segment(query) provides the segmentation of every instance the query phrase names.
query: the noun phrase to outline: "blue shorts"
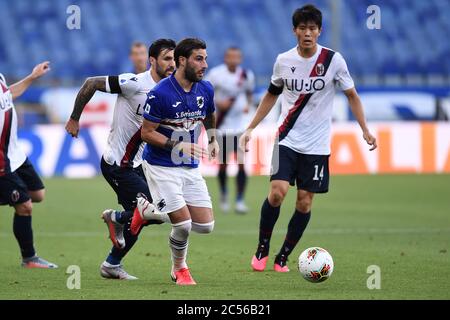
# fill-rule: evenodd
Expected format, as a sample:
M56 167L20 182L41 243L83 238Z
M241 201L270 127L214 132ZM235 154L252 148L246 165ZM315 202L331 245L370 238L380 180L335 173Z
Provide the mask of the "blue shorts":
M271 173L270 181L275 180L279 180L288 181L292 186L297 185L297 189L305 190L314 193L324 193L328 192L329 180L329 155L312 155L299 153L283 145L279 145L279 153L274 152L272 160L272 168L278 168L278 171Z
M143 193L149 201L152 201L148 186L141 166L135 168L129 167L122 167L115 165L109 165L102 157L101 162L101 170L104 177L116 193L118 198L118 203L122 205L125 210L130 211L134 210L136 203L136 198L138 193Z
M29 159L27 158L23 164L15 171L0 177L0 205L7 205L14 206L26 202L30 200L29 191L37 191L45 188L44 187L43 183Z

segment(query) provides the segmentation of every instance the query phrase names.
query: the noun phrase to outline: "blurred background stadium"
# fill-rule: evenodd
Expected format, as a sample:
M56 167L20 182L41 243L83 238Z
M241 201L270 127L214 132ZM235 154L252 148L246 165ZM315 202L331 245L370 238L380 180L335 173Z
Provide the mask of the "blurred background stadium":
M220 63L225 49L230 45L240 45L246 56L245 65L255 71L261 85L266 85L276 55L292 47L295 43L291 30L291 15L293 10L305 3L291 0L161 0L157 1L135 0L131 1L121 0L76 1L28 0L12 1L2 0L0 18L1 33L0 70L11 79L25 76L33 65L43 60L51 60L53 71L45 80L49 84L78 85L81 80L92 74L113 74L131 69L127 59L129 46L133 41L140 40L148 43L159 37L170 37L178 40L190 35L205 39L209 48L209 60L212 66ZM343 53L347 60L351 71L359 85L416 85L425 86L450 84L450 44L446 40L450 30L450 2L446 0L421 1L417 0L320 0L312 2L322 9L324 16L323 33L321 43ZM366 27L367 7L374 4L380 6L382 15L382 26L380 30L370 30ZM66 28L67 8L71 3L81 7L81 29L74 31Z
M26 0L14 1L0 0L0 70L10 84L27 75L35 64L50 59L52 71L40 80L17 101L22 141L39 172L46 176L60 175L87 176L98 174L98 161L103 148L115 100L114 96L97 94L87 107L82 119L84 126L98 125L106 127L94 135L95 129L87 130L82 137L83 143L60 140L53 137L65 137L61 127L52 129L35 127L35 125L64 123L68 119L77 91L87 76L115 74L134 71L128 57L131 44L136 40L148 44L156 38L169 37L178 40L188 36L201 37L207 42L210 68L222 62L223 51L232 44L242 48L244 55L244 66L254 71L257 81L256 98L260 97L269 82L273 64L278 53L295 46L296 40L292 33L291 16L294 9L305 3L291 0L188 0L130 1L120 0L76 1ZM450 113L450 42L446 41L450 28L450 1L446 0L335 0L310 1L322 9L324 23L320 43L339 51L344 55L362 98L369 121L419 121L448 120ZM387 126L385 137L393 141L393 148L400 155L382 153L381 159L387 155L391 162L406 165L401 171L420 172L426 170L434 172L450 171L447 155L448 140L445 136L450 135L447 127L396 126L392 123ZM379 159L362 151L367 164L348 173L397 171L390 164L378 165ZM353 119L345 99L338 94L335 103L334 120L344 125ZM411 135L436 140L431 151L435 153L436 163L423 163L422 145L430 145L428 139L420 145L420 139L407 139ZM367 12L368 5L378 5L381 11L381 29L369 29L366 24L371 14ZM80 29L69 29L66 24L72 13L68 8L74 4L80 7ZM276 108L265 123L273 126L278 114ZM352 141L345 143L350 150L350 157L354 152ZM350 159L346 166L351 169L356 167ZM257 174L262 172L259 165L253 171ZM347 173L344 167L333 171ZM70 149L75 156L66 158ZM341 158L348 159L345 149ZM408 147L409 151L402 153L402 147ZM212 168L204 173L214 174ZM406 139L409 144L398 142ZM414 152L413 158L408 152Z
M0 298L97 298L268 299L355 299L449 298L450 288L449 248L450 132L450 0L444 0L110 0L0 0L0 71L10 84L30 73L34 65L45 60L51 60L51 72L38 81L15 103L20 121L19 140L38 172L45 177L48 198L33 211L36 240L43 255L63 267L53 273L22 273L18 266L19 258L11 230L12 210L1 206L0 245ZM268 174L278 108L274 109L253 140L246 166L251 175L246 200L251 210L247 215L223 214L216 204L219 198L217 181L212 177L207 180L215 208L216 229L210 237L193 236L194 248L190 264L202 285L192 291L168 289L167 225L148 229L126 262L129 271L143 280L132 284L104 282L98 275L98 267L110 247L104 227L98 218L99 212L109 206L117 207L115 195L100 175L99 163L108 134L115 96L97 93L85 109L81 121L84 126L78 139L73 139L63 130L78 91L86 77L134 71L127 55L134 40L149 43L157 38L168 37L178 40L192 35L207 41L210 67L221 64L225 48L231 45L241 46L244 56L244 66L253 70L257 78L256 102L267 87L276 55L295 46L296 40L292 32L291 16L294 9L308 3L316 4L323 12L323 30L319 43L341 52L346 60L364 105L370 128L378 140L379 149L370 153L343 95L336 95L333 120L331 170L332 175L330 193L315 199L313 220L290 262L293 271L296 256L308 246L319 245L329 249L335 259L335 273L325 286L314 286L300 280L296 271L282 278L272 272L263 274L265 281L256 281L261 275L250 272L249 261L256 244L260 205L268 191L268 178L255 175ZM291 189L274 237L274 249L281 243L295 200L295 192ZM65 266L80 265L83 271L83 290L66 290ZM368 290L366 267L372 264L380 265L383 273L383 290ZM372 15L366 11L371 4L381 9L381 29L367 29L367 19ZM79 5L81 16L80 29L67 29L67 21L71 16L70 5ZM202 164L203 175L212 176L218 171L216 165L205 160ZM236 167L229 166L232 175Z

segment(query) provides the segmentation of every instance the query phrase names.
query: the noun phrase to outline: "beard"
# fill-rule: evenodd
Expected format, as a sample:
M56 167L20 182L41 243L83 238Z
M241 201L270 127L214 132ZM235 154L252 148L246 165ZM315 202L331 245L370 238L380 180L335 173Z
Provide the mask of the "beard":
M199 82L201 79L202 81L203 76L198 76L195 71L195 69L188 64L187 64L185 68L185 76L188 81L193 82Z
M158 76L162 79L166 78L167 77L172 73L173 73L174 69L173 67L169 67L166 69L165 70L162 68L157 64L156 65L156 70L155 70Z

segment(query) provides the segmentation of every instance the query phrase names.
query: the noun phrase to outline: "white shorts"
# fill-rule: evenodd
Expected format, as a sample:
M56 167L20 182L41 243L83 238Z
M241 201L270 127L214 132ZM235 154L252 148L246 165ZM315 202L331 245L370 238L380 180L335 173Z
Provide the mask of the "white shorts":
M177 167L168 167L152 165L144 160L142 164L143 169L153 201L159 211L167 213L173 212L187 205L191 206L200 207L212 208L211 199L205 181L201 175L199 168Z

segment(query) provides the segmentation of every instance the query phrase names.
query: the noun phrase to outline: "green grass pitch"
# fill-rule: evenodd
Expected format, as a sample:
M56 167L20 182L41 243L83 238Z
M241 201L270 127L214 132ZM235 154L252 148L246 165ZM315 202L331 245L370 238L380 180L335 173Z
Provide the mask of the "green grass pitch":
M389 176L332 176L329 194L316 195L310 225L290 258L291 273L279 274L272 271L273 258L282 243L288 222L294 208L295 190L291 189L285 201L273 235L268 270L262 273L251 272L250 261L256 247L260 206L268 192L268 177L254 177L249 179L247 199L251 212L246 215L224 214L215 205L216 227L211 235L191 234L188 264L198 285L193 287L177 287L169 278L170 258L167 242L170 229L168 225L151 226L144 229L137 244L123 262L128 272L138 277L138 281L103 280L99 275L99 267L110 247L105 225L100 219L100 212L107 207L118 208L114 193L102 178L84 179L46 179L47 195L43 203L35 205L33 220L36 247L39 254L60 266L58 270L25 270L20 267L19 251L12 232L12 208L0 206L0 299L450 299L450 175L394 175ZM311 284L301 278L296 268L296 261L301 251L310 246L325 247L334 257L335 269L331 278L320 284ZM78 265L81 270L81 290L68 290L66 284L68 277L66 270L69 265ZM366 270L371 264L381 267L381 290L369 290L366 285L369 275ZM218 199L217 180L207 179L214 205ZM234 185L234 180L230 180L230 187Z

